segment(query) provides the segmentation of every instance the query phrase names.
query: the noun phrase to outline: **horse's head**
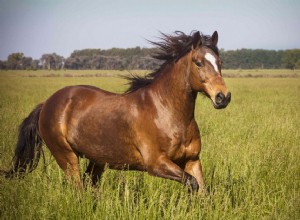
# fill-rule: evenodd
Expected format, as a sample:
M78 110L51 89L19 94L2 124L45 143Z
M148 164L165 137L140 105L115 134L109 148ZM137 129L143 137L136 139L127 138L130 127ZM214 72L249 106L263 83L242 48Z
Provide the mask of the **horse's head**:
M199 32L196 32L193 37L193 48L191 52L191 71L190 80L191 86L194 91L202 92L203 93L212 100L213 104L216 109L221 109L226 107L229 103L231 99L231 94L228 90L225 84L221 74L221 61L218 54L212 49L216 47L218 40L218 34L216 30L210 38L203 39ZM203 41L206 40L206 42Z

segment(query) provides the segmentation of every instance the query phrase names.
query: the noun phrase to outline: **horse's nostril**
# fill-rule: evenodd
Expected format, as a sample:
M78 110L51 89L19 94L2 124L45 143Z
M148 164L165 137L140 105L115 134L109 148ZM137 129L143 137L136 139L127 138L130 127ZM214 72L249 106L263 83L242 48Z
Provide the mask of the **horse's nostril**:
M221 104L225 98L225 95L224 94L220 92L220 93L217 94L215 99L216 103L217 104Z

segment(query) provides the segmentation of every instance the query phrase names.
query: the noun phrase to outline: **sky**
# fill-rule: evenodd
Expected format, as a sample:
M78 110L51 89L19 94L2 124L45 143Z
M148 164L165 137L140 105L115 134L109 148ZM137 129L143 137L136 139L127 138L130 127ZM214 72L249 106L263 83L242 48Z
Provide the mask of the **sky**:
M218 47L227 50L234 50L243 48L254 49L282 50L300 48L300 0L294 0L84 0L0 0L0 60L6 60L9 54L17 52L22 52L26 55L38 60L45 53L56 53L67 58L75 50L90 48L108 49L115 47L122 48L137 47L153 47L146 40L157 41L160 32L171 34L178 30L188 34L194 30L198 30L205 34L211 35L216 29L219 34Z

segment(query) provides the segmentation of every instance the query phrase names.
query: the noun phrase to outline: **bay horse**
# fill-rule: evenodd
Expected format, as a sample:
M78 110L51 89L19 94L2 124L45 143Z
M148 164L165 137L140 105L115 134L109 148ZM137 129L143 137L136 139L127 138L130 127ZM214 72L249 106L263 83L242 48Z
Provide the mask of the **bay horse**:
M205 190L202 168L199 158L201 147L200 133L194 116L196 99L199 92L211 99L214 108L219 109L225 108L231 100L231 94L225 85L221 72L221 62L217 48L218 36L216 30L211 36L195 31L188 35L178 31L172 35L162 34L160 42L151 42L159 49L152 57L163 61L159 69L143 77L135 76L127 77L130 83L129 89L121 95L102 90L96 87L85 85L69 86L57 91L44 102L38 105L20 125L19 134L11 169L5 172L8 178L17 173L27 173L33 171L36 167L43 151L42 146L44 142L69 180L74 180L77 186L82 186L79 164L79 157L84 157L90 160L84 175L90 176L92 184L95 185L100 178L106 165L111 169L124 170L122 169L146 171L151 175L177 181L189 187L192 191Z

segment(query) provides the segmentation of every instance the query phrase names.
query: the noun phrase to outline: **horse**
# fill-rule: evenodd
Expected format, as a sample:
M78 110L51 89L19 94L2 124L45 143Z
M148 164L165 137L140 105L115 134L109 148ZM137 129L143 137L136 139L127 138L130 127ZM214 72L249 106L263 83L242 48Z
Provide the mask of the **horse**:
M210 36L197 31L187 34L177 31L172 34L161 34L160 42L150 42L158 48L152 56L162 62L161 67L143 77L136 75L127 76L130 85L127 91L121 94L112 93L93 86L86 85L68 86L57 91L45 101L37 106L20 125L18 139L10 170L5 171L6 177L32 172L36 168L43 151L43 145L47 146L60 168L64 171L66 178L82 188L85 184L81 179L79 163L79 157L86 157L89 161L84 176L88 176L94 187L100 179L106 167L117 170L131 170L146 171L151 175L176 181L188 187L193 191L205 191L205 186L201 162L199 156L201 149L201 141L199 129L195 117L195 102L199 92L210 98L215 109L225 108L231 100L231 95L226 86L221 73L221 62L217 45L218 39L217 30Z

